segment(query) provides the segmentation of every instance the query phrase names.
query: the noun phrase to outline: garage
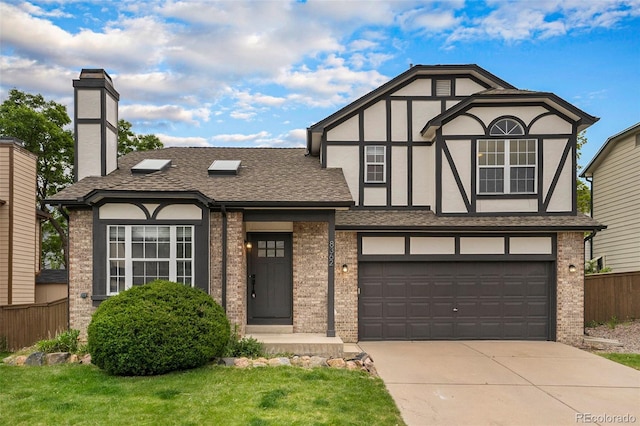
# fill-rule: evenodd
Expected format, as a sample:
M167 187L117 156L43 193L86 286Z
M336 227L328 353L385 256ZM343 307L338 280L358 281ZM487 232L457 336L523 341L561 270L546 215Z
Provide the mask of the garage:
M552 319L551 308L552 262L404 262L382 261L380 262L359 262L359 340L459 340L471 339L522 340L549 340Z

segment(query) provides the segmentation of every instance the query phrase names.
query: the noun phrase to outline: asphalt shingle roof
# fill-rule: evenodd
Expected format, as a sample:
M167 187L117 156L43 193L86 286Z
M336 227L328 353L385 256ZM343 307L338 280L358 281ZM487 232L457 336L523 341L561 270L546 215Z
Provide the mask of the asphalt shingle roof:
M351 205L353 201L341 169L323 169L317 157L305 156L305 149L289 148L227 148L192 147L188 148L167 148L153 151L133 152L118 159L118 169L105 177L88 177L64 189L49 199L50 203L79 203L95 190L133 193L146 191L199 192L206 197L220 203L286 203ZM131 168L144 159L172 159L171 167L165 170L146 174L132 174ZM225 176L209 175L208 169L214 160L241 160L241 165L237 175Z
M581 213L577 215L521 216L436 216L433 211L425 210L378 210L352 209L354 210L336 212L336 228L341 229L386 229L445 230L457 229L462 230L504 231L549 230L585 230L601 229L605 227L592 218Z

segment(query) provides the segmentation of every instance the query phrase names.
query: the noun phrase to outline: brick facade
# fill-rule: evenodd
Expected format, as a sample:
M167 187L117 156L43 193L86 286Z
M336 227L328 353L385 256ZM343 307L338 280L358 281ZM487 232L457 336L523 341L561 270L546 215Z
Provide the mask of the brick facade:
M327 294L328 272L328 224L324 222L294 222L293 227L293 327L294 333L327 333Z
M222 213L218 212L212 212L210 215L210 245L209 249L210 253L210 274L209 293L218 304L222 304L222 228Z
M70 210L69 215L69 276L69 318L70 328L80 330L80 339L86 340L88 326L95 308L92 303L93 269L93 214L91 209L85 210ZM81 297L82 293L86 293L86 298Z
M562 232L557 234L557 260L556 264L557 292L557 310L556 341L572 345L578 345L582 343L582 337L584 333L584 253L583 232ZM570 264L576 267L575 272L569 272Z
M344 342L353 343L357 342L358 338L358 266L357 233L338 231L336 235L335 291L335 319L336 335L341 338ZM346 273L342 271L342 264L347 264L348 270Z
M243 214L240 212L227 212L227 286L226 299L227 303L226 312L230 322L238 327L237 331L240 335L244 335L247 318L247 269L246 252L244 244L245 236L243 225Z

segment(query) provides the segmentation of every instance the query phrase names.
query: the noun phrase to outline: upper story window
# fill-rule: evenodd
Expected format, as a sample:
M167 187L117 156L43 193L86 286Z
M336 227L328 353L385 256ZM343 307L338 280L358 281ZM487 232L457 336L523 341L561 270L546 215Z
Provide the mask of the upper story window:
M365 183L385 183L386 165L386 151L384 146L365 146Z
M478 140L477 146L478 166L478 194L532 194L536 192L537 177L537 139L511 137L524 135L524 130L519 123L511 119L501 119L492 126L489 132L491 136L501 136L505 139L490 139Z
M134 285L141 285L157 279L169 280L193 286L193 264L194 260L193 239L193 226L154 226L132 225L109 225L107 229L108 244L107 251L107 279L108 285L107 294L114 295Z

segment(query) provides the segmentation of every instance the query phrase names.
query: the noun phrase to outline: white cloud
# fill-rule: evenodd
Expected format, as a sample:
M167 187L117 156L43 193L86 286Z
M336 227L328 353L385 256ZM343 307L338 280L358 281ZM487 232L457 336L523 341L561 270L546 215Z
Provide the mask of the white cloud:
M120 116L129 121L163 122L163 121L187 123L198 126L203 121L209 121L210 111L206 106L190 110L178 105L144 105L136 104L134 105L120 105Z
M206 147L211 146L207 139L202 137L176 137L164 134L155 134L161 140L165 147Z
M210 139L213 141L220 142L231 142L236 143L253 142L263 140L270 137L270 133L266 131L262 131L254 134L222 134L214 136Z

